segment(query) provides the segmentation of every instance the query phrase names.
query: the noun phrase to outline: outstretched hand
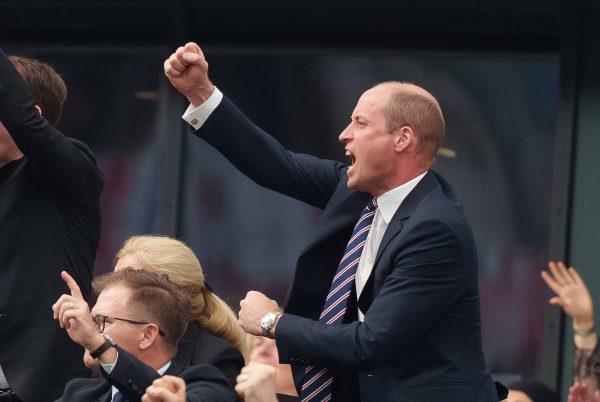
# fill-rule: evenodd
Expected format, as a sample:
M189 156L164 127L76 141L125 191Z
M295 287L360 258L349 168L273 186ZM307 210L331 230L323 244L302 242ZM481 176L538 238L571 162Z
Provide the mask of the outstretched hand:
M200 47L195 42L190 42L183 46L178 48L164 63L164 71L171 84L185 96L194 108L203 103L214 91L214 86L210 81L208 77L208 64Z
M561 307L565 313L572 317L574 327L579 328L589 328L593 326L593 322L594 316L592 298L585 284L577 272L573 267L567 268L564 263L550 261L549 264L550 273L542 270L541 275L548 286L553 290L556 295L549 300L550 303Z

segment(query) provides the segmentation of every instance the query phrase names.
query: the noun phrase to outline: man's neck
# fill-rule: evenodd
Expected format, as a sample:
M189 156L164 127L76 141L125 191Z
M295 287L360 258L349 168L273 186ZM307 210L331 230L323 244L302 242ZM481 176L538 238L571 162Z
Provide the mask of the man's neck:
M142 361L149 366L158 371L168 363L175 357L165 353L145 353L144 355L137 357Z

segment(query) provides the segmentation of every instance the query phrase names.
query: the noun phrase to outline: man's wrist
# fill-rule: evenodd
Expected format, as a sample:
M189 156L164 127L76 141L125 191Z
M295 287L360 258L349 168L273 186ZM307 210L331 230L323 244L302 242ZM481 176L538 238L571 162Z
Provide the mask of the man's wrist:
M83 345L82 345L87 351L92 352L97 349L105 342L106 338L100 333L96 333L90 340Z
M269 337L273 339L275 338L275 335L276 327L283 314L283 312L279 312L276 317L273 325L270 329L269 332Z
M581 327L577 327L573 326L573 330L575 334L584 337L590 336L596 332L595 329L594 325L590 325L592 326Z
M216 87L212 83L206 88L200 88L199 90L189 94L186 96L191 105L196 108L204 103L214 92Z
M592 318L588 318L580 319L582 318L575 319L574 317L573 322L573 329L576 333L579 332L585 333L586 332L593 332L594 328L594 319Z
M274 328L278 321L280 317L283 313L279 309L275 309L263 315L260 321L260 334L265 337L270 338L274 338Z

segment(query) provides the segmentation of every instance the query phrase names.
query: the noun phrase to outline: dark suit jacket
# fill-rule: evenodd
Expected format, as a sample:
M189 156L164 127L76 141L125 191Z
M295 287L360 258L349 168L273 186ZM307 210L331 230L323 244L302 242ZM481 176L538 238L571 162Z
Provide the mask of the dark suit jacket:
M60 396L67 381L75 377L89 376L90 372L84 367L81 356L81 348L70 340L67 334L52 317L51 306L68 289L60 277L60 272L65 269L76 279L85 297L90 294L93 264L100 236L100 196L103 185L102 176L91 152L85 144L66 137L41 117L35 108L32 95L4 53L0 49L0 119L25 157L0 167L0 363L11 387L21 399L27 402L44 402L53 400Z
M64 402L110 402L112 397L112 386L116 387L129 402L139 402L145 391L152 381L160 376L154 369L146 365L122 349L117 346L119 353L117 362L108 376L102 369L103 378L74 379L67 384L63 396L57 401ZM209 365L200 365L192 366L182 370L176 362L172 362L165 373L183 378L186 383L186 401L229 402L235 399L229 382L219 370Z
M227 341L214 335L207 330L201 327L196 323L190 323L186 332L183 336L178 345L177 355L174 360L182 367L187 367L199 364L209 364L214 366L222 371L234 387L236 383L236 379L244 365L244 359L240 351Z
M352 295L344 325L326 326L317 321L330 285L354 225L371 196L347 189L346 165L286 151L280 144L249 121L228 99L224 99L197 134L221 151L238 169L259 184L325 210L314 230L313 239L299 258L284 314L276 327L276 338L281 361L293 364L297 387L301 384L304 365L331 367L334 371L334 401L357 400L354 377L357 372L362 401L469 402L489 402L498 400L482 354L480 328L477 255L470 228L448 185L437 173L430 171L406 198L390 222L378 251L376 262L357 305L366 315L364 324L356 321L356 295Z

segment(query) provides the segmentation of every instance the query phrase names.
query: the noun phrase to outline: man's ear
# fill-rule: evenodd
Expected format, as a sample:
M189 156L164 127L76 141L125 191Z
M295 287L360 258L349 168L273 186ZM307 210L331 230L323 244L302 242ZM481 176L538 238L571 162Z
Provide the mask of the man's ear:
M397 129L394 133L394 147L396 152L402 152L411 145L416 143L416 137L411 127L407 126L404 126Z
M140 350L145 350L151 347L154 343L158 341L157 337L159 336L159 329L157 325L153 324L147 324L145 327L140 340L139 345Z
M35 107L37 110L40 116L43 117L42 110L38 105L35 105Z

